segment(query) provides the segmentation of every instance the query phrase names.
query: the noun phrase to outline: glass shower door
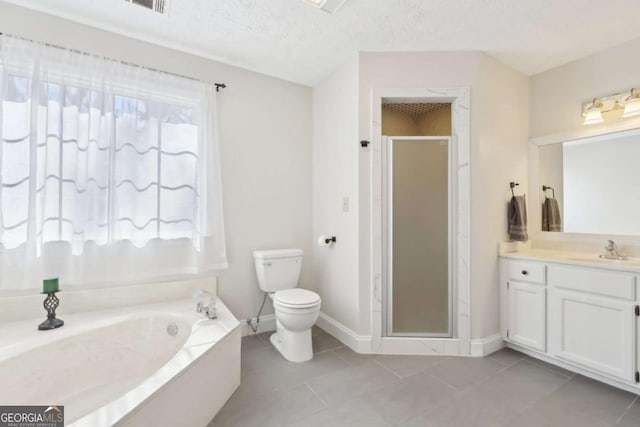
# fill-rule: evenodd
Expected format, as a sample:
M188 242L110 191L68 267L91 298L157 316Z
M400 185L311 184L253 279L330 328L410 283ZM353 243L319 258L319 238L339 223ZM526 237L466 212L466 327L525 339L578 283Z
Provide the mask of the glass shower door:
M386 302L387 336L451 337L452 300L450 278L450 223L449 219L450 205L450 137L387 137L386 142L386 231Z

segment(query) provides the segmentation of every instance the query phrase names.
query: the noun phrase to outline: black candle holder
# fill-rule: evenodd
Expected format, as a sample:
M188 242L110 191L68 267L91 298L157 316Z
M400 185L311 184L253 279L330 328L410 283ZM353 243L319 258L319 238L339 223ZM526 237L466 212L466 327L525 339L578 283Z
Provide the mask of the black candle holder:
M47 312L47 319L38 326L38 330L49 330L58 328L64 325L64 321L60 319L56 318L56 313L55 311L59 304L59 300L56 295L56 292L48 292L46 297L43 303L43 306Z

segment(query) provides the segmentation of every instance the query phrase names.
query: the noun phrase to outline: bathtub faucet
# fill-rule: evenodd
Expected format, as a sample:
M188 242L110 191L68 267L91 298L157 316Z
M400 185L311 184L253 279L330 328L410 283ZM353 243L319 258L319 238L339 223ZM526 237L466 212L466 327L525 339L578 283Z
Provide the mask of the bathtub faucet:
M215 305L216 303L216 296L207 291L201 289L197 289L193 294L193 298L197 299L196 312L205 314L207 318L212 319L217 318L217 314ZM202 301L206 299L206 303Z

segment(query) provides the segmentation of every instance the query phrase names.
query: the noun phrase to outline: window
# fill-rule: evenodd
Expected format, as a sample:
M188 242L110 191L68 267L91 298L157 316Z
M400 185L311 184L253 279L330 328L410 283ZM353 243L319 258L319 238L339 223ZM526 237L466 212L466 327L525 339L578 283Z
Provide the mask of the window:
M2 36L0 79L0 127L2 139L0 149L0 242L6 251L31 248L36 259L46 253L47 244L64 243L73 255L83 254L88 246L104 246L125 242L142 249L152 241L185 241L197 252L207 248L216 248L210 259L196 253L198 259L216 266L225 266L219 175L213 116L215 112L215 93L209 85L159 72L66 50Z
M120 95L109 95L88 89L47 82L40 83L36 123L32 131L30 120L31 87L28 79L10 74L7 81L11 89L3 108L3 138L2 175L3 197L2 212L5 246L11 249L28 242L31 180L35 177L35 202L37 238L43 242L64 241L74 243L74 252L81 252L84 241L89 240L104 244L112 240L130 240L139 246L154 238L168 239L189 238L197 234L200 200L198 196L198 130L192 121L192 108ZM102 111L105 104L113 105L113 111ZM29 148L33 140L38 141L35 152Z

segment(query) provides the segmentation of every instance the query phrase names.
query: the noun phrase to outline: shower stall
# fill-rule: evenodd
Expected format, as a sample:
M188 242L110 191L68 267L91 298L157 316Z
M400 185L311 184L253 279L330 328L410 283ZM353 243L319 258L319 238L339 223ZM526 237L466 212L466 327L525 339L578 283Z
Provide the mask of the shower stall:
M470 89L466 87L445 88L385 88L372 90L370 169L370 203L371 262L370 266L371 344L360 341L356 344L365 351L386 354L441 354L460 355L481 354L483 350L481 346L472 347L470 336L470 160Z

